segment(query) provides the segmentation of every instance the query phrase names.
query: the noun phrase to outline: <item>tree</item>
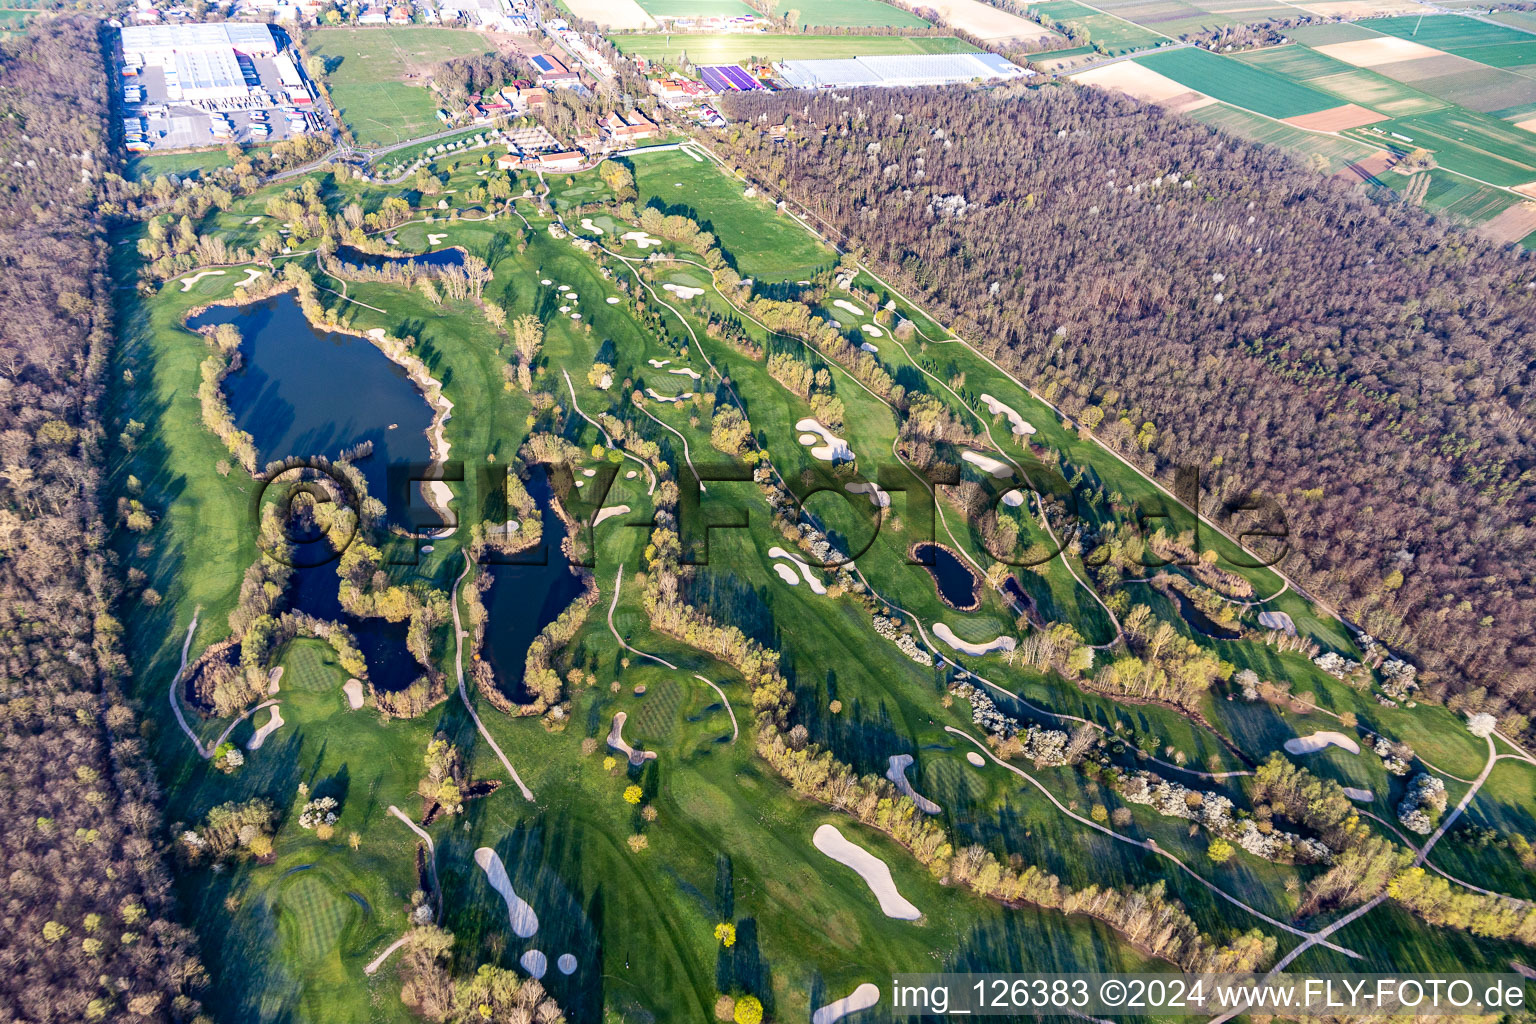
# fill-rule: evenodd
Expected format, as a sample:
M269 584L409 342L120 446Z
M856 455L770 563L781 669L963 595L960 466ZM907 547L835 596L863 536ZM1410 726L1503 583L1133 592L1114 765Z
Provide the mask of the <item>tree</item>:
M1214 864L1224 864L1234 856L1235 850L1231 843L1221 838L1214 838L1208 846L1208 857Z
M623 797L626 802L633 805L638 805L643 799L643 791L639 785L630 785L623 791Z
M763 1017L763 1008L759 999L751 995L745 995L737 1000L734 1008L733 1017L735 1024L761 1024Z

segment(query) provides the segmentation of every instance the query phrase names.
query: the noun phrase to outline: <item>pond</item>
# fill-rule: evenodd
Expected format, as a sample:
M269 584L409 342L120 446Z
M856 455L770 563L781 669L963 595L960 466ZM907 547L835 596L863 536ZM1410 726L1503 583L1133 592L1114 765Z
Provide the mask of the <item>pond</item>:
M243 366L225 379L223 387L236 425L252 435L261 464L290 456L326 456L332 458L367 441L372 444L372 453L355 461L367 481L370 495L385 501L392 520L438 522L415 487L407 509L405 497L387 494L387 467L394 463L427 462L431 456L427 433L434 414L406 373L365 338L320 330L309 323L291 292L241 306L214 306L187 321L192 329L229 322L240 332Z
M418 266L436 268L452 266L459 267L464 266L466 251L456 246L420 254L390 255L370 253L348 246L338 246L335 257L346 265L375 267L413 263Z
M911 552L913 557L926 563L925 567L934 579L940 598L952 608L963 611L972 610L980 605L980 578L954 552L942 545L933 543L921 543L913 546Z
M407 648L408 622L391 623L379 617L357 618L342 610L339 600L339 579L334 561L327 564L294 569L289 585L287 607L322 619L341 622L353 635L368 667L370 683L381 691L397 692L406 688L425 672Z
M525 703L532 699L522 683L526 656L529 643L583 591L582 580L572 572L560 545L566 531L560 518L554 513L547 474L536 470L527 482L527 489L540 508L543 527L543 552L538 548L505 557L516 564L487 565L492 582L482 599L488 612L483 655L494 672L499 686L514 702Z
M1194 602L1175 587L1159 587L1161 591L1175 601L1183 618L1196 631L1214 639L1237 639L1241 637L1241 632L1226 627L1217 622L1196 606Z

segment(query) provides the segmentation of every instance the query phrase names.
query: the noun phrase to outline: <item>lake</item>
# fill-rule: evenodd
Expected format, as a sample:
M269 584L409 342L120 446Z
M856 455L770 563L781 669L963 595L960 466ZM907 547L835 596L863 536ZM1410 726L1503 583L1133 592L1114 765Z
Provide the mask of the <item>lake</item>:
M980 601L980 579L957 555L944 546L933 543L922 543L912 546L912 557L925 562L932 559L925 567L934 580L940 597L949 605L958 610L971 610L977 607Z

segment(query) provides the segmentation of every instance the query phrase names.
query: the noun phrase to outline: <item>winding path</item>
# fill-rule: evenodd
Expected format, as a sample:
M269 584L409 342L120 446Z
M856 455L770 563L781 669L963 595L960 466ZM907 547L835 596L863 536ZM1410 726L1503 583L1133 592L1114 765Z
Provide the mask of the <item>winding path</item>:
M205 746L190 726L184 714L178 692L185 672L191 643L199 622L200 606L196 606L185 637L181 652L179 667L171 682L168 692L168 699L179 727L202 759L210 759L238 725L261 709L280 705L278 700L269 700L259 703L243 712L230 722L215 741Z
M525 799L531 802L534 797L480 718L468 696L463 667L463 638L465 633L461 624L458 599L460 587L473 565L467 550L464 550L465 566L454 585L451 605L455 633L456 649L455 665L458 690L462 702L474 722L478 732L494 752Z
M438 878L435 845L430 835L395 805L389 805L387 811L399 819L426 844L429 852L429 866L437 899L437 912L436 919L440 922L443 909L444 897Z
M647 495L653 494L658 480L650 464L616 444L607 430L597 421L583 411L580 406L568 371L561 369L569 390L574 410L585 420L598 429L610 449L618 450L627 458L639 463L646 471L649 483Z

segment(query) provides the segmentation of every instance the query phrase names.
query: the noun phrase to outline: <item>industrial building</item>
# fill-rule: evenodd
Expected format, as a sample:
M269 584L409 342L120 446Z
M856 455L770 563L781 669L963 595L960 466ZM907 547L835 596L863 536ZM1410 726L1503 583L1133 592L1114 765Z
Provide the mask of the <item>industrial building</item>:
M975 81L1029 77L1032 73L995 54L978 52L950 54L864 56L847 59L790 60L774 65L780 79L787 87L807 89L868 86L887 87L947 85Z
M132 76L148 78L150 69L158 70L162 78L166 101L242 101L261 80L253 62L257 58L269 60L279 56L279 47L268 25L248 23L194 23L182 25L128 26L121 30L124 67L133 69Z

